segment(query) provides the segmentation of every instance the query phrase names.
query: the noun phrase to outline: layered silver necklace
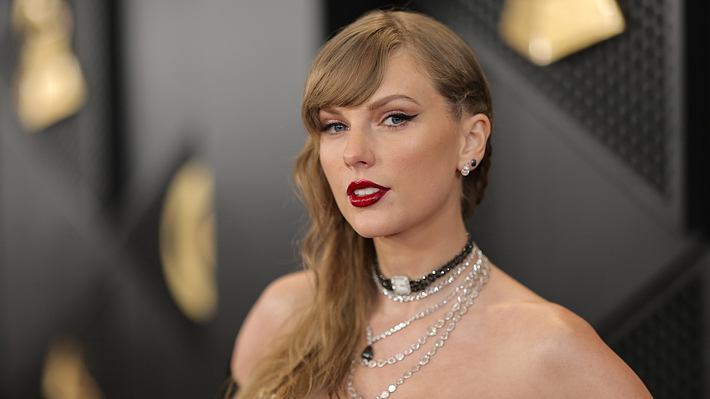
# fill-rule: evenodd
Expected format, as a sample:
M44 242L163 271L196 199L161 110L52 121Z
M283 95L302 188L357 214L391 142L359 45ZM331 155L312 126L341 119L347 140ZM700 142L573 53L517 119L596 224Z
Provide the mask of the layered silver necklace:
M427 353L421 356L418 362L395 381L390 384L381 393L377 395L376 399L387 399L398 390L400 386L426 366L448 339L458 323L472 305L489 278L490 266L486 258L477 247L456 270L460 270L459 274L468 266L474 253L478 256L471 270L466 276L463 282L459 285L442 301L373 337L371 330L368 326L368 347L372 356L372 343L390 336L408 326L413 322L426 316L447 304L455 297L456 299L450 310L440 319L427 329L426 333L406 349L386 359L374 360L374 356L369 359L365 359L365 351L361 362L354 358L346 383L346 390L351 399L363 399L355 388L353 381L355 367L360 363L367 367L383 367L397 363L418 350L431 339L436 338L434 343ZM450 276L442 283L451 284L457 276ZM440 287L436 292L441 291Z
M482 260L480 255L471 271L467 275L463 282L454 289L441 301L417 313L408 319L389 328L377 335L372 334L372 330L370 326L367 327L367 345L366 352L369 348L369 355L370 359L367 359L363 351L363 364L370 368L379 367L395 363L402 360L416 351L427 342L430 337L434 336L447 320L440 319L428 328L425 334L419 338L416 342L405 349L386 359L374 360L374 351L371 344L390 336L402 330L410 325L415 321L435 312L435 311L448 304L458 293L462 292L471 281L476 278L480 270ZM464 261L464 266L468 267L475 252L474 250Z

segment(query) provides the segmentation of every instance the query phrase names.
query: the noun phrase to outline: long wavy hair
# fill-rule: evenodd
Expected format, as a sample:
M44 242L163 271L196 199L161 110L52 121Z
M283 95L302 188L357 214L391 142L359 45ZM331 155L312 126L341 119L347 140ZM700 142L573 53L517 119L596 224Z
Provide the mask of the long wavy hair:
M361 349L359 345L377 293L369 269L375 252L372 240L358 235L340 213L321 166L319 158L319 109L329 106L350 107L362 104L374 93L381 83L388 58L395 50L404 49L410 51L427 72L438 91L449 103L452 115L458 118L465 112L471 115L483 113L493 120L491 100L488 84L471 48L449 28L430 17L415 12L378 10L367 13L340 31L324 45L315 59L306 81L302 104L302 118L308 134L306 143L296 161L293 176L297 190L308 211L311 223L303 239L301 252L303 267L314 274L316 285L309 306L297 315L292 328L271 345L271 349L255 368L245 386L241 387L237 398L302 398L319 391L339 398L352 360ZM470 216L483 197L491 158L491 147L489 139L482 162L462 182L462 217Z

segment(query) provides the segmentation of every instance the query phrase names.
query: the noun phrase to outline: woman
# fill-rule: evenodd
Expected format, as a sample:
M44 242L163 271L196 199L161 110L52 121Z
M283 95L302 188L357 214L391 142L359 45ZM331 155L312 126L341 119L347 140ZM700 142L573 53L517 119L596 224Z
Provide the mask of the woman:
M372 11L345 28L324 45L314 62L306 84L301 113L309 135L295 168L294 179L310 214L312 224L303 242L302 255L305 270L279 278L267 287L247 317L236 340L231 372L241 388L237 398L325 398L329 397L402 398L505 398L542 397L647 398L651 396L634 372L604 344L589 324L562 306L549 302L514 280L486 258L467 232L464 222L484 196L491 155L492 108L488 85L473 52L454 32L428 16L402 11Z

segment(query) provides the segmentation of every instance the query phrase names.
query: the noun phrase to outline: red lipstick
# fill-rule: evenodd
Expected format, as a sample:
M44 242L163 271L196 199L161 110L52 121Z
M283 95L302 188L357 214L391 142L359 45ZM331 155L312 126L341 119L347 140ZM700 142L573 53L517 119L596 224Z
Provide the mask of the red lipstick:
M389 190L389 188L381 186L373 182L366 180L358 180L350 183L347 189L347 194L351 204L356 207L366 207L374 204L380 200ZM359 195L355 194L355 190L365 190L365 193L360 192Z

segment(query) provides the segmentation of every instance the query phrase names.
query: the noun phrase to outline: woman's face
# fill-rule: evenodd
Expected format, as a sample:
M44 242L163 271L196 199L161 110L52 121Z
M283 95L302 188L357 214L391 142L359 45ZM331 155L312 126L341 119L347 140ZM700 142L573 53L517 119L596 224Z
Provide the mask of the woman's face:
M458 172L465 162L477 156L479 163L485 147L485 137L469 132L481 128L480 120L489 128L488 119L483 115L455 120L445 99L438 93L430 79L408 51L399 50L390 56L380 88L363 104L350 108L335 107L321 110L319 116L321 126L319 155L321 164L340 211L355 230L364 237L390 236L437 219L444 215L460 215L461 182Z

